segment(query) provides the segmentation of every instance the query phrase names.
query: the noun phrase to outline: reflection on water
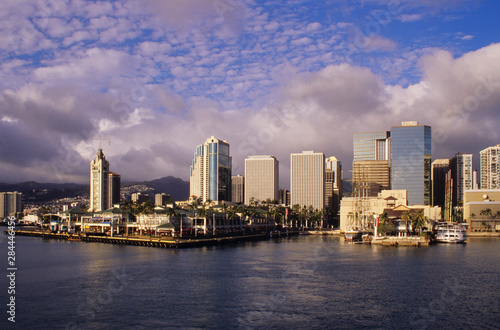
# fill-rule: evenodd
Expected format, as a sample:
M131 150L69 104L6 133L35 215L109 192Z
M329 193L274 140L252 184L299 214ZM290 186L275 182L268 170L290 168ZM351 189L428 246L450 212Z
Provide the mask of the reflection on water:
M74 242L52 241L35 238L16 237L19 270L17 280L18 324L30 328L152 328L192 327L213 328L413 328L467 328L500 327L499 302L500 239L469 239L468 245L439 245L425 248L346 245L339 237L317 236L303 236L236 245L179 250Z

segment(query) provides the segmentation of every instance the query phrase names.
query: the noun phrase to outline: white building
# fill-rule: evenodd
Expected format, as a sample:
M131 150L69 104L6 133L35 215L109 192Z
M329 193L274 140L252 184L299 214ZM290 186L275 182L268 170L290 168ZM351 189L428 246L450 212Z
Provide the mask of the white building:
M90 163L90 206L89 211L97 212L105 210L109 208L109 162L105 158L102 149L98 149L96 156Z
M279 201L279 161L273 156L265 155L267 156L249 156L245 161L245 168L244 203L249 206L251 199L258 201L272 200Z
M291 206L297 204L301 206L311 206L316 209L321 210L324 208L325 196L325 157L323 153L316 153L313 151L304 151L300 153L291 154Z
M500 177L499 179L500 171L500 143L495 146L489 147L481 151L480 152L481 174L480 172L481 182L481 189L500 189Z

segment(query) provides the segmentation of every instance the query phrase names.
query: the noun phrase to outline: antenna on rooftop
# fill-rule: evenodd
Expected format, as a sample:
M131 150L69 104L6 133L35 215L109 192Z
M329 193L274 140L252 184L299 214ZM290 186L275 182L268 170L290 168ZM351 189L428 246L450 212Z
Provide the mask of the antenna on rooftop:
M108 145L112 144L111 143L111 140L107 139L108 138L103 138L102 133L100 133L99 138L100 139L94 139L94 141L100 140L99 141L99 149L102 149L102 142L103 140L108 141Z

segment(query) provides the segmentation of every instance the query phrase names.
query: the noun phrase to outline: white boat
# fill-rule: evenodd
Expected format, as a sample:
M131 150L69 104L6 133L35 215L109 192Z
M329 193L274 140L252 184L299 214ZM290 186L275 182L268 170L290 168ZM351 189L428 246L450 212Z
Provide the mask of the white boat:
M445 224L440 224L436 226L436 242L445 243L466 243L466 227L460 224L447 223Z
M345 240L348 241L352 241L361 240L363 233L363 231L358 229L353 228L345 230L344 235Z

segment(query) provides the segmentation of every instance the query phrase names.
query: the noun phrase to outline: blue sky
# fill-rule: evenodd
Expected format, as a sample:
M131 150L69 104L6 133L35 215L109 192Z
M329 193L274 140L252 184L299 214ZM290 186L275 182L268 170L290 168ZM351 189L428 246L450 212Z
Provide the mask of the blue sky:
M500 93L499 1L461 0L258 1L254 0L152 0L136 1L4 0L0 5L0 181L88 182L89 163L98 148L100 133L112 142L102 144L112 170L122 175L123 181L146 180L171 175L187 180L195 147L213 135L230 143L235 174L242 174L245 156L260 154L274 154L280 162L282 188L288 186L290 153L312 150L335 156L343 162L347 178L352 160L352 134L389 129L404 120L415 120L434 128L433 158L449 158L458 152L474 153L474 168L479 168L479 150L500 143L499 123Z

